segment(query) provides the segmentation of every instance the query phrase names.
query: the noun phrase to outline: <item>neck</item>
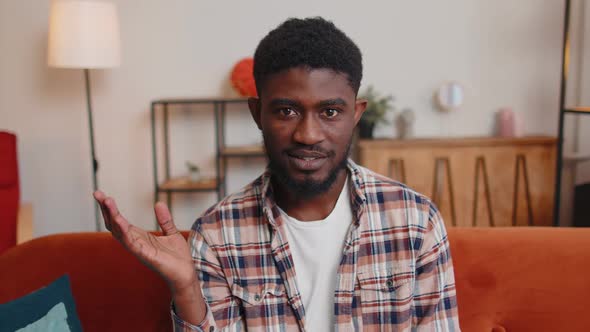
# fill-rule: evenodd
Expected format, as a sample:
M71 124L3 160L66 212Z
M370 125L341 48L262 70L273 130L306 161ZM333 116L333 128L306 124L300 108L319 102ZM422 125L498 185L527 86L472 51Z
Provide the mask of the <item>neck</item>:
M348 176L348 170L345 168L340 171L331 187L326 192L310 197L302 197L295 194L277 181L272 181L273 188L275 193L275 199L278 206L290 216L301 221L312 221L325 219L333 210L339 197Z

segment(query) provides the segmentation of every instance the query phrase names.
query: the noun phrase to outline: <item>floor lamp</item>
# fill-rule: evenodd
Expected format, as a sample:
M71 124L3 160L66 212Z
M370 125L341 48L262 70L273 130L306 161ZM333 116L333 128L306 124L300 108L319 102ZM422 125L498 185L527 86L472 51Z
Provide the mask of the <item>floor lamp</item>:
M97 174L98 170L98 163L95 152L94 130L92 110L90 80L90 69L111 68L120 65L120 41L117 11L115 4L103 1L73 0L55 0L51 6L49 24L48 47L48 63L49 67L83 69L85 82L92 166L93 182L93 189L98 190ZM96 230L101 230L98 204L94 203Z

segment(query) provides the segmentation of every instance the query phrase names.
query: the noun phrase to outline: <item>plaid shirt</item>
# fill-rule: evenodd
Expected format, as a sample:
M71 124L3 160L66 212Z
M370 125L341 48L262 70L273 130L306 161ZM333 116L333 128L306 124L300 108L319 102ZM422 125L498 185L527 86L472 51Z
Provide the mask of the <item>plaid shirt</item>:
M334 299L335 331L459 331L454 275L446 231L440 214L429 199L392 180L372 172L349 161L348 165L353 221L344 240L344 248L336 280ZM268 171L241 191L226 198L208 210L193 225L189 238L193 258L208 308L206 319L198 326L190 325L171 312L175 331L305 331L305 311L296 280L296 270L286 237L283 219L274 198Z

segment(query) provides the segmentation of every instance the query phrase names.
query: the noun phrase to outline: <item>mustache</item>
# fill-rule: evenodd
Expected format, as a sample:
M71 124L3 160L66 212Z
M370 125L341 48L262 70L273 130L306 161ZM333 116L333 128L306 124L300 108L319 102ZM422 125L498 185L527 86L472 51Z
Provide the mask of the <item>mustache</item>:
M286 149L285 153L292 156L309 157L317 157L322 158L331 157L335 155L335 151L327 150L317 145L307 145L305 146L297 146Z

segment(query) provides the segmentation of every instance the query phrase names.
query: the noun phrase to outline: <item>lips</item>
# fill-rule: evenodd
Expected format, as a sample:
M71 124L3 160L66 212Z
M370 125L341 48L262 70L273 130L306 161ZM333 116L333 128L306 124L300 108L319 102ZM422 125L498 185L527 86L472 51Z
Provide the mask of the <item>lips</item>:
M318 151L300 150L295 151L291 151L287 153L290 164L296 169L300 171L308 172L315 171L322 167L325 162L326 162L328 155L324 153Z

